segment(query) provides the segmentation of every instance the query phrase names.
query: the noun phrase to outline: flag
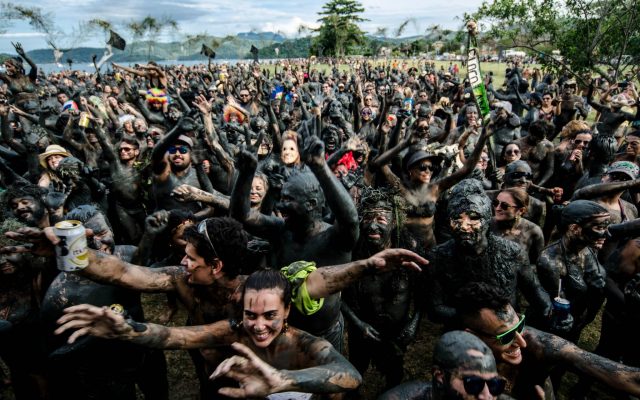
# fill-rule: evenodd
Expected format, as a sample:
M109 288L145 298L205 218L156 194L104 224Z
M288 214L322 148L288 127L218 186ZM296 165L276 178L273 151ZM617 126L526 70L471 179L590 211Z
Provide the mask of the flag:
M106 44L108 44L117 49L121 50L125 50L126 44L126 42L122 37L112 30L110 30L110 37Z
M475 36L469 34L469 41L467 57L467 71L469 82L472 88L475 99L480 113L483 118L487 116L490 112L489 102L487 96L483 78L480 68L479 51Z
M252 45L250 51L252 53L254 61L255 62L257 63L258 61L258 57L259 49Z
M209 58L215 58L216 56L216 54L214 50L204 44L202 44L202 48L201 49L200 54L204 55Z

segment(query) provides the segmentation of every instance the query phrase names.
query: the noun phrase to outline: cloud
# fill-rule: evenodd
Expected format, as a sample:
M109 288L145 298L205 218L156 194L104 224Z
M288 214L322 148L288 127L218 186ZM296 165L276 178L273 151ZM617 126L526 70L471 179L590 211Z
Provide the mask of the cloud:
M43 37L47 36L43 33L37 32L9 32L11 33L6 33L0 34L0 37L9 38L28 38L39 37Z

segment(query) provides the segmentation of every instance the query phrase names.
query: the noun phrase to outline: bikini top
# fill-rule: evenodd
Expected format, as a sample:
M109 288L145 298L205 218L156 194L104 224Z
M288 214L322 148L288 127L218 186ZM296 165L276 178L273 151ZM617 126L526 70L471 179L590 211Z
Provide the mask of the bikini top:
M427 201L427 202L417 206L410 205L407 210L407 216L412 217L421 217L426 218L434 216L436 211L436 203L431 201Z

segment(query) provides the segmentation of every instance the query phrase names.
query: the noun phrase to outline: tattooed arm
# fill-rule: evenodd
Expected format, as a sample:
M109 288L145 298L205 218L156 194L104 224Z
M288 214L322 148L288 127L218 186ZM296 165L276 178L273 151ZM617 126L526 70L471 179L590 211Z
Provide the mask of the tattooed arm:
M187 327L170 327L149 323L139 323L114 312L107 307L98 307L87 304L82 304L64 309L64 315L57 321L60 326L54 333L60 334L70 329L76 329L68 340L71 344L79 337L86 335L109 339L117 339L134 343L147 347L166 349L188 349L212 347L218 345L230 344L239 339L233 321L219 321L212 324Z

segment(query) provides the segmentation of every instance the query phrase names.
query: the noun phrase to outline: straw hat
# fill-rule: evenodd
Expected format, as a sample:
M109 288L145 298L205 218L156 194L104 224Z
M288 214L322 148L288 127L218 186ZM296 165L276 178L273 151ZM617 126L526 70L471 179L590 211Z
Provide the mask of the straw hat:
M49 168L46 161L49 156L56 155L60 155L64 157L67 157L71 155L64 147L57 145L49 145L44 152L39 155L39 162L42 167L46 169Z

